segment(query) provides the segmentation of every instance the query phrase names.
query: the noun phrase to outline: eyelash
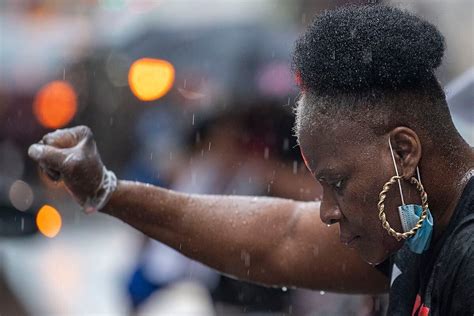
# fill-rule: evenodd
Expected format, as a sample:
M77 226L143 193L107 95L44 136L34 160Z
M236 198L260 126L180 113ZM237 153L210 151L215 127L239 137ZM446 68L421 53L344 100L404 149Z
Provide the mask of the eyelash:
M340 179L340 180L332 184L331 184L334 189L338 192L341 192L343 189L344 179Z

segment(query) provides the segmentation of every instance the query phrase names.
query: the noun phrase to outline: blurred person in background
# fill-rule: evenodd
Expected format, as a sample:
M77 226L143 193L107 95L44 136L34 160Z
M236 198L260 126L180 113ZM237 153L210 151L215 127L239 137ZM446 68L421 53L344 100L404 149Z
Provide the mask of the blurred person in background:
M321 194L314 191L313 183L302 162L296 147L296 141L291 132L293 121L289 107L283 107L277 102L264 102L262 98L262 103L257 106L238 104L218 112L200 123L196 130L192 130L187 147L193 151L189 155L190 162L186 167L177 166L170 188L181 192L207 194L262 195L279 196L301 200L312 200ZM202 284L210 290L219 315L247 312L288 312L290 304L289 293L278 289L270 289L234 280L227 277L219 277L212 271L179 255L168 247L150 241L140 256L139 268L134 272L129 288L134 309L138 309L152 293L180 280L193 280ZM248 256L244 251L242 257Z
M61 178L78 202L89 212L100 210L123 220L149 235L208 265L241 278L267 284L300 286L334 291L378 293L391 289L389 314L473 314L473 291L473 279L472 217L474 153L452 125L444 94L432 71L441 63L444 47L443 38L433 26L403 11L381 6L339 9L319 16L297 44L294 60L296 71L303 93L297 109L296 133L307 165L324 189L322 202L297 202L289 199L191 195L135 183L115 180L114 174L103 167L90 130L84 127L58 131L45 136L41 143L30 147L30 155L54 179ZM334 227L326 226L339 223L341 242L357 249L366 264L353 252L337 243L338 233ZM393 190L388 194L389 186L403 179L413 184L399 183L400 202ZM249 254L251 265L240 257L243 250ZM430 211L427 204L426 191L430 198ZM441 183L439 170L444 170ZM409 204L405 206L403 191ZM423 177L422 187L418 167ZM318 213L323 223L316 220ZM373 211L378 204L379 213Z

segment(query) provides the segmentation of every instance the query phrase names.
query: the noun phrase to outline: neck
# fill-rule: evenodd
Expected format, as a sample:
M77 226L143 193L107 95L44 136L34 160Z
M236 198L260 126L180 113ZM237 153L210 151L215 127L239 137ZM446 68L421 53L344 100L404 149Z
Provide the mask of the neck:
M429 208L434 219L434 225L433 240L436 241L442 234L450 222L465 186L469 180L469 172L474 170L474 150L466 144L461 150L454 151L449 157L444 157L437 153L428 154L428 157L433 157L429 162L425 160L425 165L421 164L422 180L428 195Z

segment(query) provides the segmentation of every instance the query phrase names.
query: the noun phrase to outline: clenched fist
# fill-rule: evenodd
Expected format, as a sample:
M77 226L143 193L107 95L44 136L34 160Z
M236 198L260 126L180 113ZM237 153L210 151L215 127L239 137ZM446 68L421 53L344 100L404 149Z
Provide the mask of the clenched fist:
M58 130L54 132L46 134L39 143L31 145L28 152L29 156L38 163L40 167L54 181L62 180L68 190L78 203L86 208L97 208L98 204L104 204L106 196L104 196L110 188L104 187L105 182L110 182L110 173L113 177L116 185L116 179L113 174L105 169L97 149L91 130L85 126L79 126L71 128Z

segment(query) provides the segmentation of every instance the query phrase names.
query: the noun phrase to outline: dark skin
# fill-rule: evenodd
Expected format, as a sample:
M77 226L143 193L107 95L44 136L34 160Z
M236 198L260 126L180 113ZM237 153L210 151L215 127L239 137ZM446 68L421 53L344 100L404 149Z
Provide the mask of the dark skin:
M385 135L376 136L360 123L345 122L335 129L320 126L318 131L301 130L301 147L309 168L323 186L324 191L322 203L293 201L288 199L201 195L189 195L135 182L120 181L117 189L102 212L115 216L153 238L173 247L187 256L235 277L269 285L302 287L314 289L350 293L380 293L388 290L389 280L370 264L381 262L402 245L384 231L377 217L376 205L381 187L394 173L388 143L390 137L401 173L407 178L413 175L418 164L422 170L423 182L429 195L430 207L437 223L436 234L440 233L448 223L455 205L463 188L462 176L474 165L473 152L466 144L455 169L446 168L447 163L440 158L433 156L434 146L420 139L416 132L406 127L397 127ZM60 174L66 186L80 204L98 188L97 175L102 166L91 132L86 126L49 133L43 139L43 144L31 146L29 154L50 174ZM395 186L388 196L386 205L388 220L396 230L401 231L400 222L396 214L399 197ZM409 186L405 186L406 201L416 201L417 194ZM438 172L433 170L446 170L443 175L445 185L440 185ZM321 174L322 169L330 169L331 173ZM356 251L342 244L348 242Z

